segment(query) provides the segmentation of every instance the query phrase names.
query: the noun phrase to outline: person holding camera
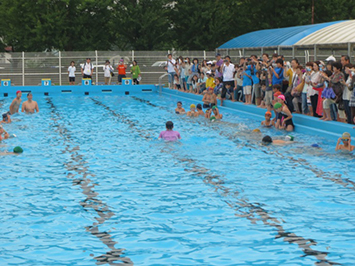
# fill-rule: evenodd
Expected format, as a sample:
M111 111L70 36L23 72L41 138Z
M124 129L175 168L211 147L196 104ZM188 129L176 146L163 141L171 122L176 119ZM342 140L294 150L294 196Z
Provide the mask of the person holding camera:
M252 72L254 68L251 63L251 59L249 57L245 62L244 60L243 71L244 69L243 76L243 92L245 96L245 103L246 105L250 105L251 103L252 83Z

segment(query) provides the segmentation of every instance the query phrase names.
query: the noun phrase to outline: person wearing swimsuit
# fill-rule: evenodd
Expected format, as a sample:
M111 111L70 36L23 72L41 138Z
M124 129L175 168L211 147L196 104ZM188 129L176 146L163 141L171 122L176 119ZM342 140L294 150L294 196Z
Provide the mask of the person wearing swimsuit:
M267 111L265 114L265 120L261 122L261 125L265 127L271 127L275 126L275 124L273 120L271 120L272 114L271 112Z
M34 113L36 111L38 114L39 110L37 102L32 100L33 97L31 91L27 96L28 100L24 102L23 102L21 111L23 112L30 113Z
M12 102L10 106L10 113L8 114L12 115L16 113L18 113L20 105L22 100L21 99L22 93L21 91L17 91L16 93L16 97Z
M275 111L278 113L277 121L275 127L278 129L284 129L287 131L293 131L295 126L294 125L292 119L292 115L287 106L278 102L274 106Z
M204 95L202 100L204 104L203 103L203 108L211 108L215 105L217 105L217 99L215 94L213 93L214 89L215 88L210 87L208 90L208 92Z

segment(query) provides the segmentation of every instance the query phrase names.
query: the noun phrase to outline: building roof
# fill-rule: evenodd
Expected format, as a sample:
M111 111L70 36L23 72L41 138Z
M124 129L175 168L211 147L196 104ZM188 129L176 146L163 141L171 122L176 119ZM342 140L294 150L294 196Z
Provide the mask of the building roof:
M294 45L310 45L324 43L355 42L355 32L351 30L355 28L355 20L348 21L337 21L318 24L272 29L263 30L251 32L237 37L221 45L218 49L231 49L259 47L293 46Z

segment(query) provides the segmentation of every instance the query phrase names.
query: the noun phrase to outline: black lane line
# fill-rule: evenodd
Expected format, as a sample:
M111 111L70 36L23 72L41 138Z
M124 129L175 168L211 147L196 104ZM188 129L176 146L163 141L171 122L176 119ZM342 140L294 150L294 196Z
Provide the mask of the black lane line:
M111 250L100 256L94 257L97 265L102 265L106 264L113 265L133 265L133 262L127 257L123 256L124 252L124 249L119 249L115 248L115 244L117 244L109 233L105 231L101 232L98 227L115 215L109 208L107 204L98 199L99 194L93 190L95 184L88 178L94 176L89 170L87 164L83 159L83 155L79 154L80 147L76 145L73 149L69 147L76 144L71 139L70 132L63 123L59 123L59 121L63 121L55 106L50 98L46 98L47 102L50 106L52 116L51 119L55 124L55 129L63 139L65 147L64 153L70 154L71 160L65 163L64 164L68 171L67 178L72 179L73 186L80 186L82 193L87 197L79 203L85 211L94 210L98 216L92 226L87 226L86 230L96 237ZM122 261L119 263L114 261Z
M317 245L316 241L310 238L306 239L291 232L287 232L282 226L280 221L275 217L270 216L260 203L251 203L247 201L247 199L240 197L238 192L231 192L229 188L223 186L224 182L221 178L221 176L213 174L211 170L199 166L194 159L182 158L173 155L173 158L190 167L183 169L187 172L194 173L195 175L203 178L203 182L213 186L216 192L225 197L228 196L234 196L232 197L238 201L234 202L226 200L225 201L229 206L237 211L236 217L244 217L251 221L254 225L258 221L262 221L264 225L267 225L276 228L278 234L275 239L279 238L291 244L297 244L304 254L302 257L312 256L318 260L315 265L325 266L336 265L340 265L342 264L327 260L326 257L329 253L313 249L311 246ZM117 113L109 107L96 99L91 98L96 104L101 106L109 112L120 121L130 125L135 130L134 132L146 139L155 139L148 132L137 125L138 123L128 119L125 115ZM163 150L161 152L168 152L167 150Z
M260 150L258 146L249 143L245 143L244 146L258 150L270 155L273 154L284 159L287 158L290 162L298 164L302 167L314 173L317 178L320 178L328 181L332 181L332 182L342 186L345 188L355 191L355 182L347 178L343 178L341 174L335 174L318 169L316 166L310 164L307 160L303 159L297 159L291 156L285 155L280 153L276 151L270 151ZM161 106L156 105L147 100L139 98L135 96L130 96L135 100L145 103L150 106L160 108L158 109L164 110L169 112L169 109ZM219 135L227 137L230 140L235 143L238 143L233 137L225 132L221 131L219 127L215 125L211 125L212 128L219 131ZM192 120L187 120L190 122Z

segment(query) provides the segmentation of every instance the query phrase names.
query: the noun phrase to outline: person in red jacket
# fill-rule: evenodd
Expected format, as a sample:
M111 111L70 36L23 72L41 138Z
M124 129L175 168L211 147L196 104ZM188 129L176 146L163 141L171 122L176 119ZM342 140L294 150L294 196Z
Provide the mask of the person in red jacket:
M122 78L126 78L126 72L127 66L128 65L124 64L124 60L122 57L119 62L119 65L117 66L118 74L118 84L121 85L122 83Z

